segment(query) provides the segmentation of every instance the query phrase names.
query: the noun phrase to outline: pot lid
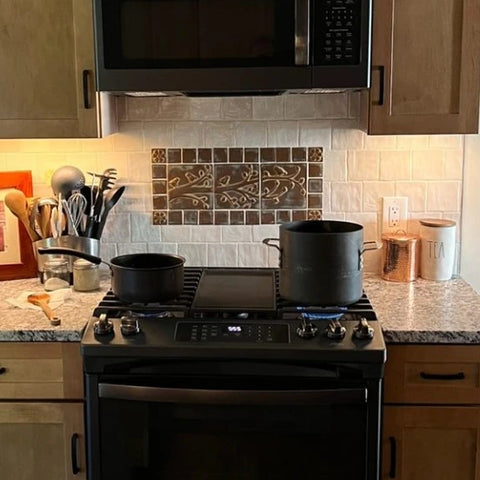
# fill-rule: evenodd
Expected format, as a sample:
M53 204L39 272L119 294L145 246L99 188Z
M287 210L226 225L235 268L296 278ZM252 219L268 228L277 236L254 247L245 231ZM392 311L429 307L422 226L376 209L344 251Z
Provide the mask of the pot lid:
M456 225L456 222L452 220L446 219L437 219L433 218L431 219L420 219L419 221L421 225L432 227L451 227Z
M415 243L419 239L418 235L406 233L404 230L400 230L396 232L390 232L382 234L382 239L396 244L402 245Z

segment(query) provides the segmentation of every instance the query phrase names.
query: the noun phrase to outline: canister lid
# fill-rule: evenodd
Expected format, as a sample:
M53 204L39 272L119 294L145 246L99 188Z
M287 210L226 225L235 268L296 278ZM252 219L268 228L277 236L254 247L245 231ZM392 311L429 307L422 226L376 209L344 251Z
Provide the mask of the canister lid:
M73 264L74 269L80 270L93 269L98 268L98 265L84 259L77 259Z
M393 243L401 245L412 244L419 240L419 236L414 234L409 234L402 230L395 232L382 233L381 239Z
M456 225L456 222L452 220L446 219L437 219L433 218L431 219L420 219L419 221L421 225L432 227L451 227Z

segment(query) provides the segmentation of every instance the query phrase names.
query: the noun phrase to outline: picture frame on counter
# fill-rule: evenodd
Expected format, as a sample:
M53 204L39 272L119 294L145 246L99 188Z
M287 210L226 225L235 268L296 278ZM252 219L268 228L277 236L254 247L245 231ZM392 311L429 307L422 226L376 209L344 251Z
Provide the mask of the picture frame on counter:
M31 278L37 276L37 264L34 253L31 240L23 225L5 205L4 198L8 190L13 189L21 190L27 198L33 196L32 176L31 171L13 171L9 172L0 172L0 281L27 278Z

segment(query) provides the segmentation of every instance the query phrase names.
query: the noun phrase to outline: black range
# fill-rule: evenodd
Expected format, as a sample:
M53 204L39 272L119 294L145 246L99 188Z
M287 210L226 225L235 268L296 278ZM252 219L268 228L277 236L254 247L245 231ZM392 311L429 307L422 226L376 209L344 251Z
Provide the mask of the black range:
M165 303L124 304L109 292L95 309L81 343L86 382L89 479L160 478L276 479L305 478L341 478L374 480L378 478L381 404L381 382L386 353L382 330L366 295L349 307L294 305L278 296L278 270L263 268L185 268L185 284L181 297ZM354 462L341 462L335 447L340 441L354 455ZM294 469L281 455L306 455L309 451L312 456Z

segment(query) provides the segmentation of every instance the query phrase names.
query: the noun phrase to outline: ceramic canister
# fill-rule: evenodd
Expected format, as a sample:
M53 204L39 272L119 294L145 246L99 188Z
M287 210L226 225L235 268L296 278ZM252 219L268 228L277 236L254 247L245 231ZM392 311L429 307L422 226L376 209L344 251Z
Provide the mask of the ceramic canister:
M420 273L421 277L428 280L443 281L448 280L452 277L455 258L456 230L456 224L454 220L436 219L421 219L420 224L421 252L421 260Z

